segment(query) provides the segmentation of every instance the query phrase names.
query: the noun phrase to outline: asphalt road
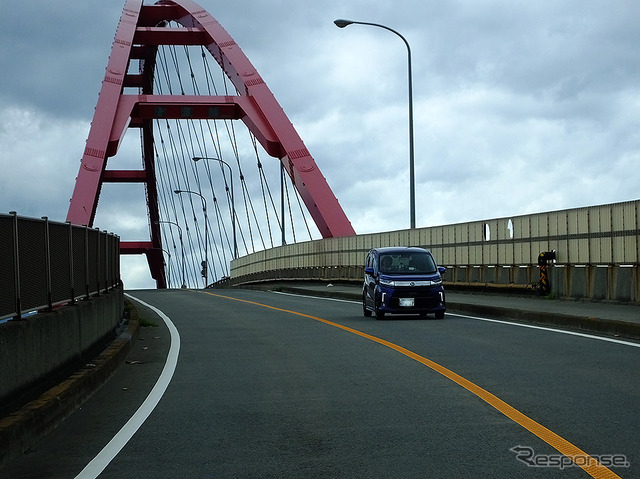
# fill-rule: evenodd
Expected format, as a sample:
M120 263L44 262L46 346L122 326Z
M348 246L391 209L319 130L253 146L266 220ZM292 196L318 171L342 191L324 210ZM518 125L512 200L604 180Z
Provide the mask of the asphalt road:
M448 314L444 320L419 320L405 316L383 321L363 317L360 304L258 291L134 291L132 295L164 312L180 334L177 366L152 412L125 444L112 446L114 456L99 477L104 478L329 478L590 477L548 443L565 452L577 452L576 461L583 464L596 457L619 477L640 477L640 347ZM170 331L154 311L139 305L143 318L159 323L157 328L142 328L140 339L123 367L84 406L32 450L1 471L0 478L70 478L78 476L137 411L162 374L172 343ZM174 354L179 341L173 338Z

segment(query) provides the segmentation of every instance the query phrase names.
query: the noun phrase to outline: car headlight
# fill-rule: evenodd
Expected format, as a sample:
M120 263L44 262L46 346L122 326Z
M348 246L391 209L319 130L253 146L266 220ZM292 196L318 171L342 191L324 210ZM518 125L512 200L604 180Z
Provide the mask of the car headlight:
M380 284L384 286L394 287L395 285L395 281L391 280L383 279L381 278L379 281Z
M442 283L442 279L441 277L437 279L432 281L432 285L441 285Z

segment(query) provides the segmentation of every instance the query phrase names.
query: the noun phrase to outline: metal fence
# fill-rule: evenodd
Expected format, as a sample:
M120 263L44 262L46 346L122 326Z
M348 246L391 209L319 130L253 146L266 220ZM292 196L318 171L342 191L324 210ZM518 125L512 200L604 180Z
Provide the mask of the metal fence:
M18 217L14 211L8 215L0 214L0 319L11 317L19 318L25 312L44 309L86 298L112 289L120 285L119 236L86 227L49 221L46 217L41 219Z

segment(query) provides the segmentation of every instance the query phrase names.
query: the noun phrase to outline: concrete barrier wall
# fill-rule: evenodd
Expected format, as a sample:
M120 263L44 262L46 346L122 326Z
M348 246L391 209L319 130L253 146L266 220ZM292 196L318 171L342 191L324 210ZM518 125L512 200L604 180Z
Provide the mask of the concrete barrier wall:
M0 325L0 404L4 404L7 400L23 393L34 385L71 366L90 359L90 354L107 340L115 337L115 331L121 320L124 307L123 289L119 288L102 295L53 311L34 315L26 319L9 321Z
M271 279L358 280L362 278L362 264L370 248L388 246L421 246L431 250L439 264L448 268L445 282L462 286L487 285L520 287L524 288L539 280L538 256L541 252L557 250L557 262L552 275L552 292L560 296L640 302L638 267L640 259L640 200L628 202L448 225L317 240L273 248L238 258L231 263L231 283L236 284Z

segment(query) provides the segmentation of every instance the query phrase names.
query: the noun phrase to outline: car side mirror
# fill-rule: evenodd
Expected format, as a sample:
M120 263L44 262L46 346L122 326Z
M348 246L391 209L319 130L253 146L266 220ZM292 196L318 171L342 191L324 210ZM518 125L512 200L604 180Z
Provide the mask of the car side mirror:
M374 275L374 271L372 267L365 267L364 272L369 275Z
M442 275L446 272L446 268L444 267L438 267L438 270L441 275Z

